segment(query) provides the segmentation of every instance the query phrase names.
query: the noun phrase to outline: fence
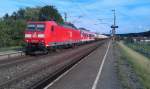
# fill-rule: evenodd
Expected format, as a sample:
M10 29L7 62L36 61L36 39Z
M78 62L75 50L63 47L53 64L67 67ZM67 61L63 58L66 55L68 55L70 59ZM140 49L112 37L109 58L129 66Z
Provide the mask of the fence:
M125 44L129 47L142 54L148 57L149 59L150 57L150 43L142 42L125 42Z

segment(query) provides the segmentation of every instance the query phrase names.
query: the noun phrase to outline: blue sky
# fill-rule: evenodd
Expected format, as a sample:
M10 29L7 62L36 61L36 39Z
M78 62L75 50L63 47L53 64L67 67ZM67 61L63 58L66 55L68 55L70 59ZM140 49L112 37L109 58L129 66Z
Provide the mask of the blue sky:
M13 11L17 11L19 8L32 7L48 5L52 5L56 6L56 7L63 16L66 11L68 15L68 21L72 22L73 23L78 27L84 27L88 29L96 32L105 33L109 33L111 29L110 30L110 25L111 25L113 21L112 9L116 9L117 21L118 26L119 24L119 28L117 29L117 33L122 33L139 32L146 31L150 29L150 0L2 0L0 4L0 17L7 13L11 14Z

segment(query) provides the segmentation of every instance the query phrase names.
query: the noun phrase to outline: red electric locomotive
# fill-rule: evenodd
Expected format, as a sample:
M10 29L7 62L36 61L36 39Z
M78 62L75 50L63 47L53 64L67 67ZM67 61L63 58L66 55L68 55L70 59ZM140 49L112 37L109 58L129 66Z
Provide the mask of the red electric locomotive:
M90 41L94 39L93 37L93 33L88 32L86 31L82 31L70 26L66 25L58 25L56 22L52 21L35 22L31 22L33 21L27 23L27 27L25 33L25 42L27 43L26 50L26 54L29 54L39 50L39 51L43 51L44 53L48 53L47 49L53 49L57 47L64 46L69 46L81 43Z

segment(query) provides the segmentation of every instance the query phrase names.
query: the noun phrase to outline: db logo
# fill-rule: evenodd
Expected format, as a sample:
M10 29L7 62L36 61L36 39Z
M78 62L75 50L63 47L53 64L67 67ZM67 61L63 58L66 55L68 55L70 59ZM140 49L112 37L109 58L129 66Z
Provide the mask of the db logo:
M34 38L38 37L37 36L37 33L35 31L32 36Z

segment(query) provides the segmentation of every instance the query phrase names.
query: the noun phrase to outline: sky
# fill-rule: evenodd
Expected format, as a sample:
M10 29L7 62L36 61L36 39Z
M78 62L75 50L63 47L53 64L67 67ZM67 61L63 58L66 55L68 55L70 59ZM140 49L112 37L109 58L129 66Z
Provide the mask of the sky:
M112 10L115 9L116 11L116 22L119 27L116 31L118 33L130 33L148 31L150 28L150 0L2 0L0 4L0 17L4 16L7 13L12 14L13 11L17 11L19 8L34 7L48 5L54 5L58 10L61 14L63 17L65 12L67 13L67 17L68 17L67 21L74 23L77 27L83 27L88 29L94 32L105 33L109 33L111 29L110 27L113 23L113 14Z

